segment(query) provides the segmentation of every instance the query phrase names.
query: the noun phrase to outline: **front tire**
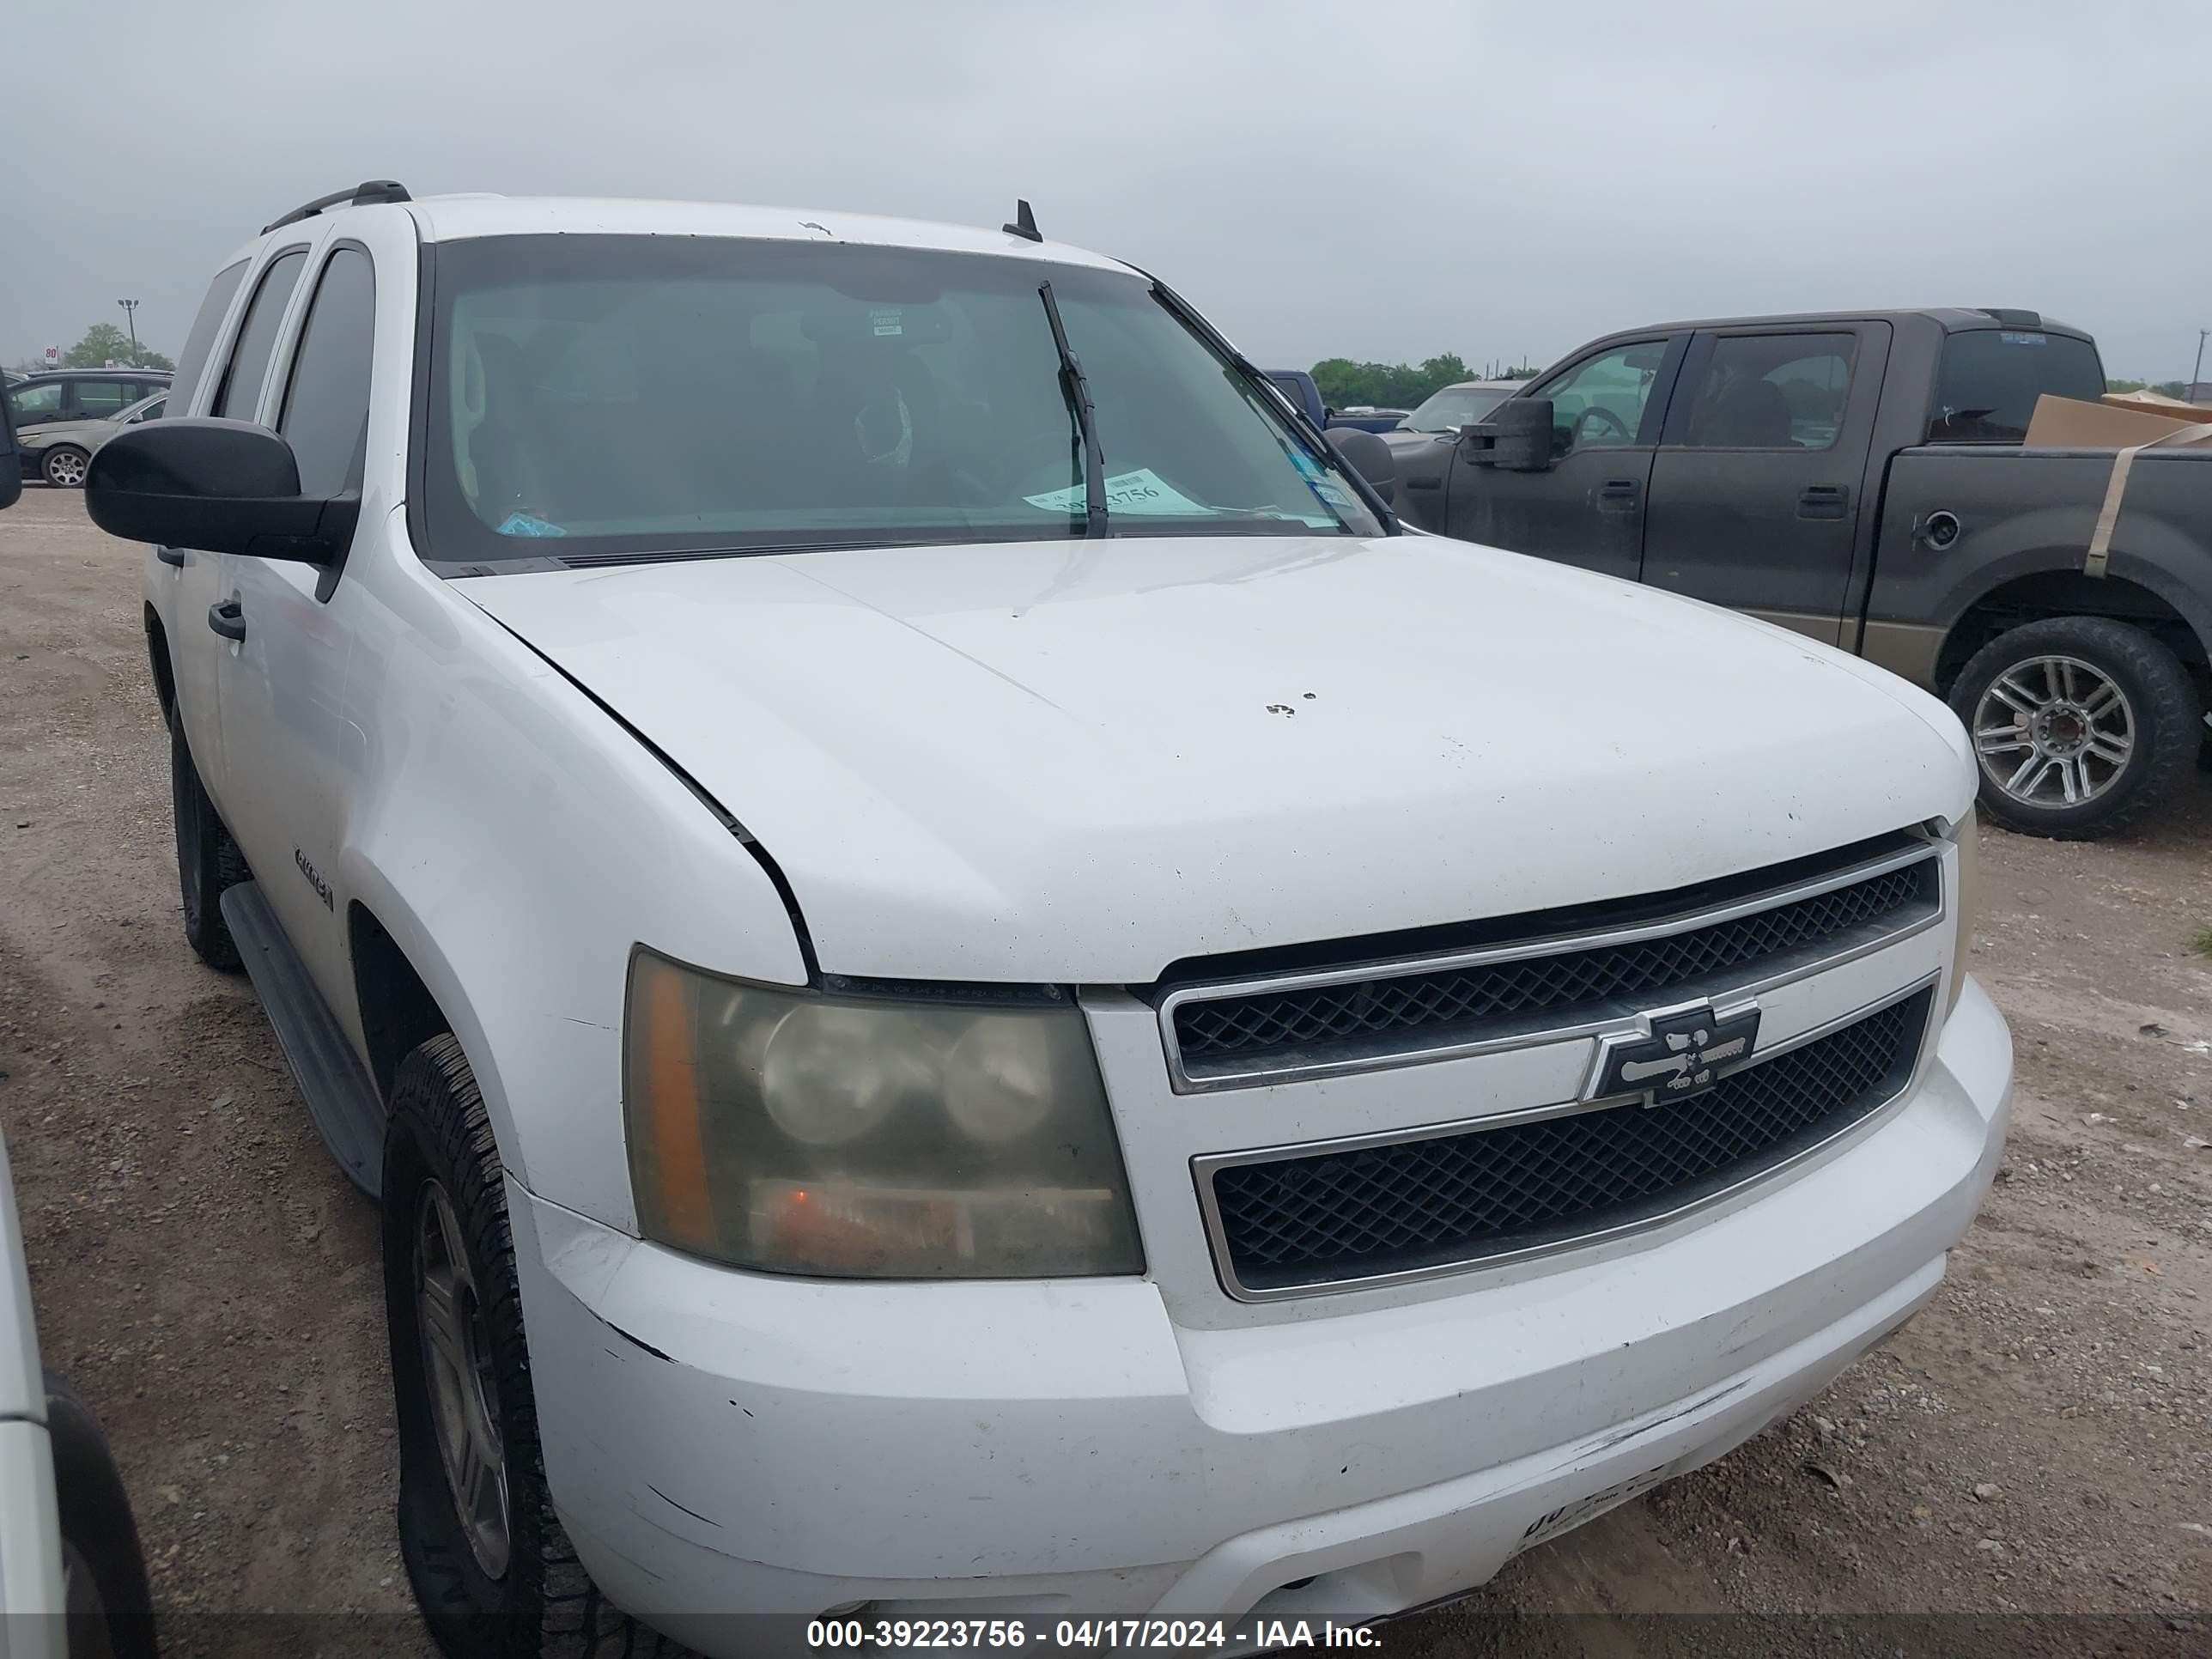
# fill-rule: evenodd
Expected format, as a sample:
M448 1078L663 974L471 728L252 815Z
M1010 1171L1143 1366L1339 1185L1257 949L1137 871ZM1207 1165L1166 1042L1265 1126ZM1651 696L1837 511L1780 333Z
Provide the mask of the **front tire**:
M1951 706L1969 731L1980 769L1982 809L1998 823L2020 832L2061 839L2087 839L2119 831L2158 806L2187 773L2200 741L2198 698L2185 670L2173 653L2142 629L2103 617L2067 617L2036 621L2003 632L1969 659L1951 693Z
M222 916L219 902L223 890L251 877L243 855L223 825L204 789L191 753L179 711L173 707L170 716L173 804L182 911L187 940L203 962L217 969L234 972L242 966L240 954Z
M49 1375L46 1379L47 1419L64 1557L67 1653L74 1659L156 1659L155 1627L144 1559L125 1490L103 1432L90 1412L61 1379Z
M481 1095L457 1040L447 1034L422 1044L402 1061L393 1084L380 1196L388 1332L401 1460L398 1519L403 1559L424 1622L447 1659L619 1659L678 1651L605 1601L578 1561L550 1501L536 1420L530 1364L498 1154Z
M45 452L40 465L41 474L50 486L59 489L77 489L82 486L89 458L88 452L70 445L58 444Z

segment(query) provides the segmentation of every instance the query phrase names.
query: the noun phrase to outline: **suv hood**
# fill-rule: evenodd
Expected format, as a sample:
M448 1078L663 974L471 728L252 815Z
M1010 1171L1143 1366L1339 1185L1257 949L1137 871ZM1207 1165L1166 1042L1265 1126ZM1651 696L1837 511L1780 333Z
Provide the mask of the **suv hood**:
M1468 920L1668 890L1965 811L1975 783L1962 732L1934 700L1833 651L1701 605L1504 551L1419 535L1365 541L1265 536L823 551L467 578L453 585L640 731L746 826L786 873L825 970L854 975L1003 981L1148 982L1180 958Z

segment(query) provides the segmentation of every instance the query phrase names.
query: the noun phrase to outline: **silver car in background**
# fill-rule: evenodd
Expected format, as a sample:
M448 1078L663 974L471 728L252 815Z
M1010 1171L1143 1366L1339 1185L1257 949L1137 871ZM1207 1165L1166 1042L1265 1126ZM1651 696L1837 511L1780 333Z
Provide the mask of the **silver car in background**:
M21 431L18 435L21 474L26 480L41 480L56 488L81 488L91 455L110 438L136 424L161 416L168 395L165 389L102 418L54 422Z

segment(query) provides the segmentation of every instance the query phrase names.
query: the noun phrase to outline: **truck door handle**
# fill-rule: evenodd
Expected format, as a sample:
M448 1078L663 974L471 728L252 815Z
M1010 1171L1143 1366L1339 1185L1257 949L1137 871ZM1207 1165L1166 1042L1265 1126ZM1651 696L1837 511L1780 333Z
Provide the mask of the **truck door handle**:
M1605 482L1597 493L1597 507L1600 511L1623 512L1633 510L1639 500L1640 489L1637 481L1631 479L1616 479Z
M1829 485L1813 485L1807 487L1798 500L1797 514L1800 519L1839 520L1847 517L1849 494L1846 487Z
M155 548L155 556L160 562L170 566L182 568L185 562L184 550L162 546Z
M243 618L241 601L235 598L210 605L208 613L208 624L214 632L230 640L242 641L246 636L246 628Z

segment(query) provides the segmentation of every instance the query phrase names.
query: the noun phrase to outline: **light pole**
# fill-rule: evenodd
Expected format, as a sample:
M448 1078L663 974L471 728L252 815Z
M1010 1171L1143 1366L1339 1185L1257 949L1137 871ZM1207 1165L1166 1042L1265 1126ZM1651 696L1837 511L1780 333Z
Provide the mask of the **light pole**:
M2200 382L2205 343L2208 334L2212 334L2212 330L2199 328L2199 341L2195 364L2186 397L2193 400L2197 395L2197 388Z
M135 310L140 302L135 299L123 299L117 301L118 305L125 309L131 337L132 361L134 367L138 355L138 347L135 330Z

